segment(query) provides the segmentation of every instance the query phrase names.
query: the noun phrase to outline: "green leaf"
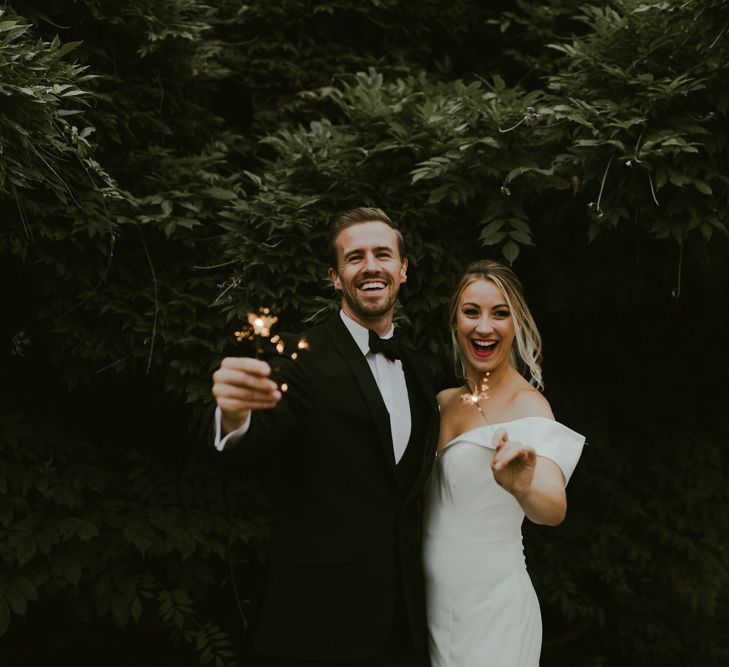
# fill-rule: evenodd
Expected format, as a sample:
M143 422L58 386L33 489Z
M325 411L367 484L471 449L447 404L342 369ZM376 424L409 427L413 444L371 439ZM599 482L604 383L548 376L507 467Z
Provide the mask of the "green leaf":
M6 599L0 598L0 636L4 635L7 631L9 627L10 623L11 615L10 607Z
M31 561L35 556L37 552L37 541L35 535L29 533L24 535L19 544L16 551L16 557L19 565L23 565Z
M507 241L502 248L502 254L507 261L508 261L510 265L516 260L519 254L520 250L518 245L512 241Z
M713 194L712 188L705 182L697 179L693 179L692 183L698 190L704 194L709 195Z
M517 230L513 230L508 234L512 239L518 243L526 245L534 245L530 235L526 233Z
M506 232L494 232L485 237L482 235L480 236L482 245L488 246L495 245L501 242L507 236Z
M233 200L238 198L238 195L234 191L225 189L217 186L210 186L204 192L211 197L222 200Z
M143 606L141 601L139 597L136 595L132 602L130 609L131 616L135 622L138 622L141 616L143 610Z

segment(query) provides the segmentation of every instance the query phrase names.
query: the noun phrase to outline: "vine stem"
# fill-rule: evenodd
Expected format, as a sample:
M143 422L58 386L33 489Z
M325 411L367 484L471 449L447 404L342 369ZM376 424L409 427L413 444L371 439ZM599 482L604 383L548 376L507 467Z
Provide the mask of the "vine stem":
M648 172L648 178L652 195L654 201L657 207L658 206L660 205L656 197L656 196L652 179L651 174L652 173Z
M243 628L246 629L248 628L248 622L243 611L237 585L232 562L228 562L229 567L232 585L237 608L242 622Z
M104 372L109 369L121 363L127 359L130 355L129 356L128 354L123 357L107 365L96 371L97 375Z
M613 157L611 156L605 169L603 176L596 206L599 213L602 210L600 204L605 184L607 175L613 159Z
M526 121L526 115L525 117L521 119L521 120L511 127L504 130L505 129L498 128L500 133L506 133L511 131L515 129L520 126L520 125Z
M680 243L680 249L678 262L677 275L677 284L672 293L673 298L679 299L681 294L682 276L682 270L684 247L684 240L682 239Z
M32 231L30 227L24 212L18 196L13 183L10 183L19 213L21 221L26 237L29 241L34 241Z
M198 265L193 265L193 269L198 269L207 270L219 268L233 264L239 261L238 259L233 259L218 264L206 266Z
M48 168L56 177L76 206L80 209L82 208L80 203L79 203L68 185L53 167L36 148L30 140L26 139L26 142L37 156L39 157Z
M152 359L155 339L156 337L159 306L158 293L158 284L156 274L147 245L140 227L138 229L146 257L152 274L153 282L155 307L154 312L152 336L150 343L150 347L145 375L148 375L150 370Z
M327 310L328 306L323 306L323 307L310 316L301 320L305 323L312 322L310 321L315 321L318 316L323 312Z

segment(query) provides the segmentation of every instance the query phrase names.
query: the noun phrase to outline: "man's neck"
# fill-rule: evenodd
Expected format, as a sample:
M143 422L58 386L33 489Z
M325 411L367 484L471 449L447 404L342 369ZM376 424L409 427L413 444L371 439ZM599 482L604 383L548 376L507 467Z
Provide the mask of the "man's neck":
M345 304L342 304L342 310L345 315L353 321L367 329L371 329L381 337L387 334L392 329L393 323L393 311L392 309L383 315L371 318L364 318L352 312L348 308Z

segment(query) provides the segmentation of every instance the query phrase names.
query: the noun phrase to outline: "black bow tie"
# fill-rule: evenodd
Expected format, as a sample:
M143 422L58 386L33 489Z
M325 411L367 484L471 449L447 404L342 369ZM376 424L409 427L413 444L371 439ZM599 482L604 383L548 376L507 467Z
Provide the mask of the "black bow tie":
M389 359L393 361L402 357L401 345L396 336L386 339L380 338L373 330L369 330L369 350L373 353L382 353Z

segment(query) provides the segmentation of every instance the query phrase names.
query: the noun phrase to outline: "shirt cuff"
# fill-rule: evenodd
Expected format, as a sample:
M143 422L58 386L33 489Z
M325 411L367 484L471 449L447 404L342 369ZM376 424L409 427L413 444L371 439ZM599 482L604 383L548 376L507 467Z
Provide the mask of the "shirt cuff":
M214 419L215 425L215 434L214 447L219 451L223 451L227 444L234 442L243 437L248 431L250 427L252 416L252 411L250 411L246 419L242 425L233 431L230 432L221 438L222 428L222 417L220 408L216 407Z

